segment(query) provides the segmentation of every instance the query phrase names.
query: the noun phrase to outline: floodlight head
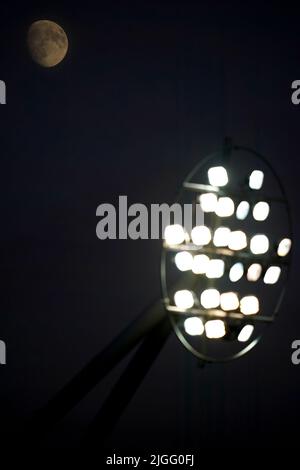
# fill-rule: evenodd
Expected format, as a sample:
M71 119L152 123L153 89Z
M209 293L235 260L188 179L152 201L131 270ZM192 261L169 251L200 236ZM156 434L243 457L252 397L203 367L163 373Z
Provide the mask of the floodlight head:
M185 347L204 362L220 362L240 357L254 347L260 339L265 328L272 323L281 303L290 265L292 240L290 210L282 183L267 160L255 151L242 147L231 145L230 152L224 152L224 148L200 162L184 181L180 201L183 205L188 201L194 208L198 204L203 211L204 219L200 225L195 224L188 229L177 223L166 228L161 267L161 274L164 302L176 334ZM180 288L174 288L178 279Z

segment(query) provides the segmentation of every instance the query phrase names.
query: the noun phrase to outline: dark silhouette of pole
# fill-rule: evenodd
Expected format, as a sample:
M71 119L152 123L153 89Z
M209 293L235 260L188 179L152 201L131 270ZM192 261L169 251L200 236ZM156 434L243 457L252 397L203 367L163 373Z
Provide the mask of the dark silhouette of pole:
M158 324L166 317L166 312L163 303L159 300L145 310L127 327L103 350L99 353L62 389L41 409L37 412L31 421L29 432L38 436L49 429L62 418L88 393L135 347L141 340L145 336Z
M84 445L88 447L95 447L99 448L100 443L102 449L127 406L133 398L135 393L141 384L165 343L171 331L172 327L168 318L165 318L148 334L141 344L123 373L115 385L90 426L84 440Z

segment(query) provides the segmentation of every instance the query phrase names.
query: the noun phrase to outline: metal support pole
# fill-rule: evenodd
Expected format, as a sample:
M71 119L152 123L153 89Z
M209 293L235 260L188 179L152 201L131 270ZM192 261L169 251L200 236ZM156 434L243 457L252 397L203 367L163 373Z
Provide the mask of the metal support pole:
M166 312L162 302L159 300L145 310L122 332L102 351L98 354L73 378L48 403L45 407L38 411L30 423L30 430L33 434L40 435L51 427L61 419L115 367L141 340L146 335L159 323L166 317Z
M135 393L145 377L169 336L172 328L169 319L165 318L148 334L136 352L120 378L114 387L90 426L84 441L85 446L99 448L99 444L103 448L106 442L125 409L133 398Z

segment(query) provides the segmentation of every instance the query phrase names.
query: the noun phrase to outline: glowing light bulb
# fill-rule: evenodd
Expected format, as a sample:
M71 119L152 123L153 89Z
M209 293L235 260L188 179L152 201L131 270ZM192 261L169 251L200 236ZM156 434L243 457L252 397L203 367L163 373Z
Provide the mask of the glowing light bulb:
M207 338L214 339L216 339L224 337L226 333L225 325L223 321L221 320L210 320L205 323L205 331Z
M231 231L229 228L225 227L218 227L214 233L213 242L216 247L224 247L228 246L229 239Z
M198 254L200 255L195 255L193 259L192 270L194 274L205 274L208 266L209 261L209 257L203 254Z
M243 342L247 342L250 338L253 332L255 326L248 324L243 327L238 336L238 341Z
M194 297L193 292L192 292L188 290L180 290L175 293L174 297L174 301L176 306L181 309L188 309L193 307L194 303Z
M225 264L223 260L217 259L210 259L208 265L207 264L206 275L207 277L212 279L215 278L220 278L223 276L225 268Z
M246 201L241 201L238 206L236 210L236 216L238 220L244 220L247 216L249 212L250 206L250 204Z
M236 262L230 269L229 274L229 278L231 282L236 282L240 280L243 276L244 272L244 268L242 263L240 262Z
M192 240L195 245L207 245L211 240L211 233L208 227L207 227L203 225L201 226L197 226L193 228L191 232L191 236Z
M175 263L177 268L181 271L187 271L191 269L192 269L193 262L193 258L192 254L186 251L181 251L183 252L178 252L175 256Z
M185 332L191 336L198 336L202 335L204 331L204 327L203 323L201 319L197 317L189 317L191 318L187 318L184 322L184 326Z
M247 245L247 239L246 234L242 231L238 230L236 231L232 231L230 235L229 240L228 246L230 249L235 251L244 249Z
M258 313L259 309L259 302L257 297L250 295L251 296L246 296L241 299L240 302L240 311L245 315L252 315Z
M250 249L253 254L263 254L267 252L269 248L269 241L266 235L260 234L259 234L252 237L250 243Z
M261 201L257 203L256 203L253 209L253 216L256 221L263 221L267 218L269 214L270 208L269 204L266 202Z
M254 190L258 190L262 187L264 179L264 174L262 171L258 170L253 170L249 178L249 187Z
M182 243L185 241L186 235L184 230L182 226L178 224L173 224L175 225L170 225L165 228L164 237L167 244L171 246L173 245L177 245Z
M251 282L255 282L256 281L260 278L262 270L262 266L261 265L257 263L254 263L250 265L247 272L247 280Z
M264 280L263 278L265 284L275 284L278 280L280 276L281 272L281 268L277 266L270 266L267 270L264 276Z
M220 197L218 200L215 212L219 217L227 217L231 216L234 212L234 204L233 200L229 197Z
M278 256L282 257L286 256L289 252L291 248L292 243L290 239L289 238L285 238L280 241L277 251Z
M219 306L220 302L220 294L218 290L213 288L212 288L204 290L201 294L200 301L202 306L207 309L216 308Z
M207 213L215 211L218 200L217 195L213 193L206 193L200 195L199 199L202 210Z
M228 177L227 172L225 168L221 166L215 166L217 167L213 167L208 170L208 177L210 185L219 187L224 186L228 183Z

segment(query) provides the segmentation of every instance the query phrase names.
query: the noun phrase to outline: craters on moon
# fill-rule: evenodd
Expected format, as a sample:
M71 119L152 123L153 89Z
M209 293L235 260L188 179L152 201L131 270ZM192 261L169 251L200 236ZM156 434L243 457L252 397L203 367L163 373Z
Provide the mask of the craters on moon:
M35 62L44 67L53 67L60 63L65 57L68 50L68 39L64 30L55 22L47 20L38 20L31 24L28 33L27 41L31 57Z

